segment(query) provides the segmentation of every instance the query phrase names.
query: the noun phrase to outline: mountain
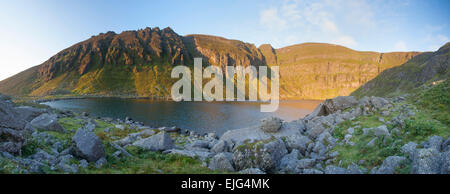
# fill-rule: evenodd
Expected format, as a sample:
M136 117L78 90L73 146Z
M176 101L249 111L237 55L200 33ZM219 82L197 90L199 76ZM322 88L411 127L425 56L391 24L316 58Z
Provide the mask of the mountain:
M274 65L280 66L280 87L281 98L324 99L348 95L365 83L375 77L381 72L386 69L401 65L419 53L417 52L396 52L390 53L362 52L353 50L339 45L318 43L305 43L286 47L279 49L274 49L269 45L261 45L260 49L264 54L269 66Z
M448 79L450 76L449 68L450 50L450 42L442 46L437 52L428 52L418 55L410 60L406 63L400 66L391 68L384 71L374 79L366 83L352 94L356 96L365 96L369 95L380 96L392 96L410 91L422 86L423 85Z
M276 65L280 66L280 92L282 98L313 99L321 99L349 94L384 70L401 65L419 53L415 52L381 53L356 51L337 45L317 43L308 43L291 46L275 50L270 44L262 45L258 48L253 44L207 35L194 35L180 36L169 28L160 29L156 27L132 31L125 31L119 34L112 32L102 33L61 51L42 64L29 69L0 82L0 93L17 96L74 95L92 94L97 95L169 96L172 84L177 80L169 78L172 68L177 65L193 66L193 57L203 57L206 64L223 66L234 65L253 66Z

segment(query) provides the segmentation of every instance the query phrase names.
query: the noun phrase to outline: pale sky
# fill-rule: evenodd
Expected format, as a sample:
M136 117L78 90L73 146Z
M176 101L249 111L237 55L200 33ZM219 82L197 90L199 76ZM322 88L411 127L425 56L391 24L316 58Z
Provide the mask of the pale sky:
M396 51L433 51L449 41L450 33L450 1L446 0L300 0L189 0L139 0L131 1L109 0L69 0L65 1L55 0L0 0L0 81L28 68L42 63L58 52L76 43L103 32L112 31L119 33L125 30L134 30L157 26L161 28L169 26L181 35L194 34L208 34L253 43L257 46L269 42L276 48L307 42L322 42L339 44L357 50L385 52Z

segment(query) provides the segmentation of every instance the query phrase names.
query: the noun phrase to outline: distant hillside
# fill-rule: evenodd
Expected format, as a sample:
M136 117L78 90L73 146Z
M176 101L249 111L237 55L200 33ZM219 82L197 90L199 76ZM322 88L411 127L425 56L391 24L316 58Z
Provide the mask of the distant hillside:
M360 96L372 95L377 96L392 96L410 91L428 83L448 79L450 76L449 70L450 52L450 41L438 50L439 51L433 52L423 53L413 58L403 65L386 70L374 79L365 84L351 95Z
M398 52L390 53L362 52L349 49L338 45L318 43L306 43L274 50L270 45L262 45L260 48L266 58L268 65L280 65L280 71L281 81L280 85L282 98L324 99L348 95L365 83L375 77L384 70L393 67L401 65L419 53L417 52Z
M255 45L236 40L231 40L220 37L205 35L196 35L180 36L170 28L160 29L156 27L133 31L126 31L119 34L112 32L102 33L89 39L74 45L58 53L42 64L27 70L0 82L0 93L17 96L76 95L88 94L101 95L166 96L170 96L170 89L175 80L170 78L171 69L177 65L193 66L193 57L202 57L207 64L224 66L251 65L259 66L264 65L280 65L280 85L281 98L312 99L321 99L330 98L340 95L348 95L362 85L375 77L383 70L401 65L419 53L415 52L383 53L355 51L338 45L315 43L308 43L276 49L269 45L261 45L258 49Z

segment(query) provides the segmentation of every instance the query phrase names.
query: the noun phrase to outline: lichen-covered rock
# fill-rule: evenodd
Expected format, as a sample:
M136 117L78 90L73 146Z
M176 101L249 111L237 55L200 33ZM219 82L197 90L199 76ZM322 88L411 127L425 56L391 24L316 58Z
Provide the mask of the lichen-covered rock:
M265 119L261 120L261 126L260 126L262 131L269 133L273 133L278 132L278 131L281 127L283 121L280 118L276 117L269 117L267 118L263 118Z
M226 152L231 152L233 148L234 144L231 140L226 141L224 140L219 140L210 150L210 151L215 153Z
M312 140L309 138L305 136L301 135L292 135L294 136L290 136L286 137L285 141L287 149L290 151L296 149L300 151L300 153L305 154L307 148L310 143L312 143Z
M94 162L105 156L105 152L103 143L102 142L95 133L94 133L82 128L80 128L73 137L72 140L72 149L73 155L87 160L91 162Z
M376 174L393 174L395 173L395 169L406 159L405 157L397 156L389 156L384 160L382 164L377 170L375 173Z
M45 113L37 117L30 122L31 126L37 129L45 130L47 131L66 132L66 131L58 122L57 115L55 114L51 114Z
M174 142L170 137L168 133L164 132L161 132L157 134L144 139L138 140L131 145L135 146L151 151L163 151L171 149L174 147Z
M438 136L433 136L429 138L428 141L424 142L424 143L423 147L426 148L432 148L438 150L436 151L441 151L441 146L444 141L442 137Z
M406 144L401 148L402 153L408 154L409 158L412 160L414 156L414 154L416 151L417 144L414 142L410 142Z
M208 167L213 170L223 170L232 172L234 169L232 162L232 154L227 152L222 152L224 153L220 153L214 156L211 160Z
M265 172L257 168L247 168L249 169L245 169L238 172L240 174L266 174Z
M279 164L282 157L287 154L287 150L283 141L279 139L271 139L269 140L259 141L242 145L236 148L233 154L233 161L237 170L240 170L248 168L257 168L261 169L266 172L273 172Z
M442 153L441 154L441 172L439 173L444 174L450 174L450 150Z
M330 165L326 167L325 170L325 174L347 174L347 170L343 168L332 165Z
M427 148L429 149L418 149L414 154L411 171L412 174L437 174L440 172L441 160L441 155L436 149L432 148Z

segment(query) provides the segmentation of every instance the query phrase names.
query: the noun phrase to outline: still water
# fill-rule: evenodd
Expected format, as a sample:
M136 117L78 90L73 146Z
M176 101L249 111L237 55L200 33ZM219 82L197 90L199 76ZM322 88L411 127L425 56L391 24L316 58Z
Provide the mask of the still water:
M313 111L320 101L309 100L285 101L280 102L278 111L271 113L264 113L260 112L260 102L183 102L159 101L144 99L97 98L89 98L87 99L75 99L54 101L42 103L57 109L64 110L70 110L76 112L88 112L94 116L116 118L123 119L128 116L149 126L155 127L168 126L166 127L175 126L185 129L195 131L202 134L215 131L219 136L228 130L247 127L257 125L262 118L272 115L278 116L286 121L292 121L303 117Z

